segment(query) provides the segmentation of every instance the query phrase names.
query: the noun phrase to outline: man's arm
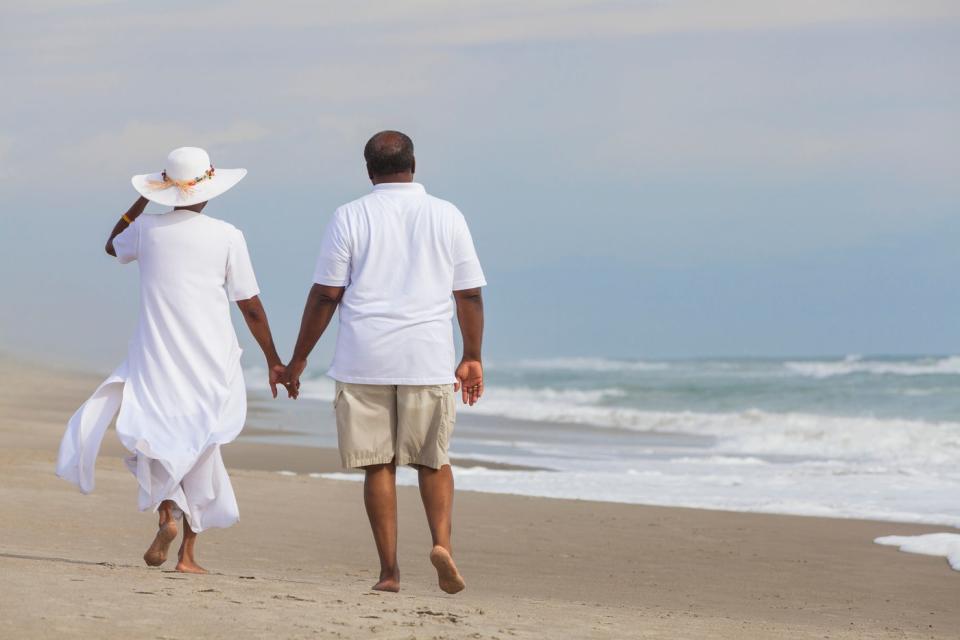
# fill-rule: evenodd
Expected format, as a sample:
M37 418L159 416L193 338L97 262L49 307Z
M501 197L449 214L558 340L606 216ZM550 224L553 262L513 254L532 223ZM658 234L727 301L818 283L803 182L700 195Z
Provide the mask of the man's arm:
M116 258L116 252L113 245L113 239L128 227L131 222L144 212L149 200L142 196L123 214L130 223L129 223L122 217L113 228L105 246L106 253Z
M300 329L294 352L283 379L293 399L298 396L300 383L299 379L306 366L308 357L327 327L335 312L343 295L344 287L337 287L318 284L314 284L309 293L304 310Z
M461 391L463 402L470 405L475 404L483 394L483 372L481 356L482 339L484 322L482 290L478 287L453 292L456 303L458 321L463 341L463 355L455 374L458 382L455 386L455 391Z
M251 333L259 345L267 361L268 369L269 383L273 397L277 397L276 385L284 371L284 367L276 350L265 310L258 296L243 300L238 300L237 304ZM293 394L288 387L288 394L293 398Z

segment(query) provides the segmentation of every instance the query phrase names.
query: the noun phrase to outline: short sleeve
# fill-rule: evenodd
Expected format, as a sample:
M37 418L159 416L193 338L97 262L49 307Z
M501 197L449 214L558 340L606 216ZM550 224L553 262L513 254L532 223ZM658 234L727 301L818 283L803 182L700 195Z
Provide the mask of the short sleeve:
M314 274L313 281L318 284L337 287L346 286L350 280L350 274L351 254L348 229L344 217L341 212L337 211L325 230Z
M139 250L140 223L138 218L119 234L113 238L112 244L118 260L121 264L126 264L138 259Z
M259 289L243 233L236 229L232 229L228 252L225 282L225 286L228 296L231 301L247 300L259 294Z
M475 249L472 237L463 215L458 210L455 216L452 253L454 265L454 273L453 290L455 291L485 286L487 284Z

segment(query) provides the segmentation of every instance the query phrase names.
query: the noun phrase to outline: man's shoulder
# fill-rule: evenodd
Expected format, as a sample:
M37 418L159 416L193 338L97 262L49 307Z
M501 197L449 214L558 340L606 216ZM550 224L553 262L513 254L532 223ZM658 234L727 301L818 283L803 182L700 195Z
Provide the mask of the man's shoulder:
M465 217L456 205L445 199L429 194L425 194L427 208L432 214L435 219L442 220L444 225L448 225L452 224L455 226L461 221L465 221Z
M354 216L362 214L374 200L374 193L369 193L342 204L335 209L330 223L344 222L344 220Z
M342 204L336 208L335 212L348 211L357 209L374 198L374 193L368 193Z
M462 215L458 207L448 200L427 193L425 196L430 204L435 208L440 211Z

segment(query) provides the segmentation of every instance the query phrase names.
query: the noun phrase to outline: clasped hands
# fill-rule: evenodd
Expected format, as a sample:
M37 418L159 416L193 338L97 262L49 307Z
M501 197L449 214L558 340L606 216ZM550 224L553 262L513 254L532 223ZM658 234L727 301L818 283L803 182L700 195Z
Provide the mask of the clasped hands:
M306 366L306 360L292 360L286 366L281 363L274 364L269 367L268 380L273 398L278 398L278 385L282 386L287 392L290 399L295 399L299 396L300 382L300 378Z

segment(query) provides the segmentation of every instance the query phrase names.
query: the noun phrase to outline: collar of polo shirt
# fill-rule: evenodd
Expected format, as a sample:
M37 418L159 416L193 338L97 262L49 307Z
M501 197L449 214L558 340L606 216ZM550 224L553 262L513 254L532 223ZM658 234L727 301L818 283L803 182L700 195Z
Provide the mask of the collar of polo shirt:
M373 185L373 190L378 192L381 191L404 191L425 193L425 188L422 184L415 182L392 182L390 183L381 183Z

